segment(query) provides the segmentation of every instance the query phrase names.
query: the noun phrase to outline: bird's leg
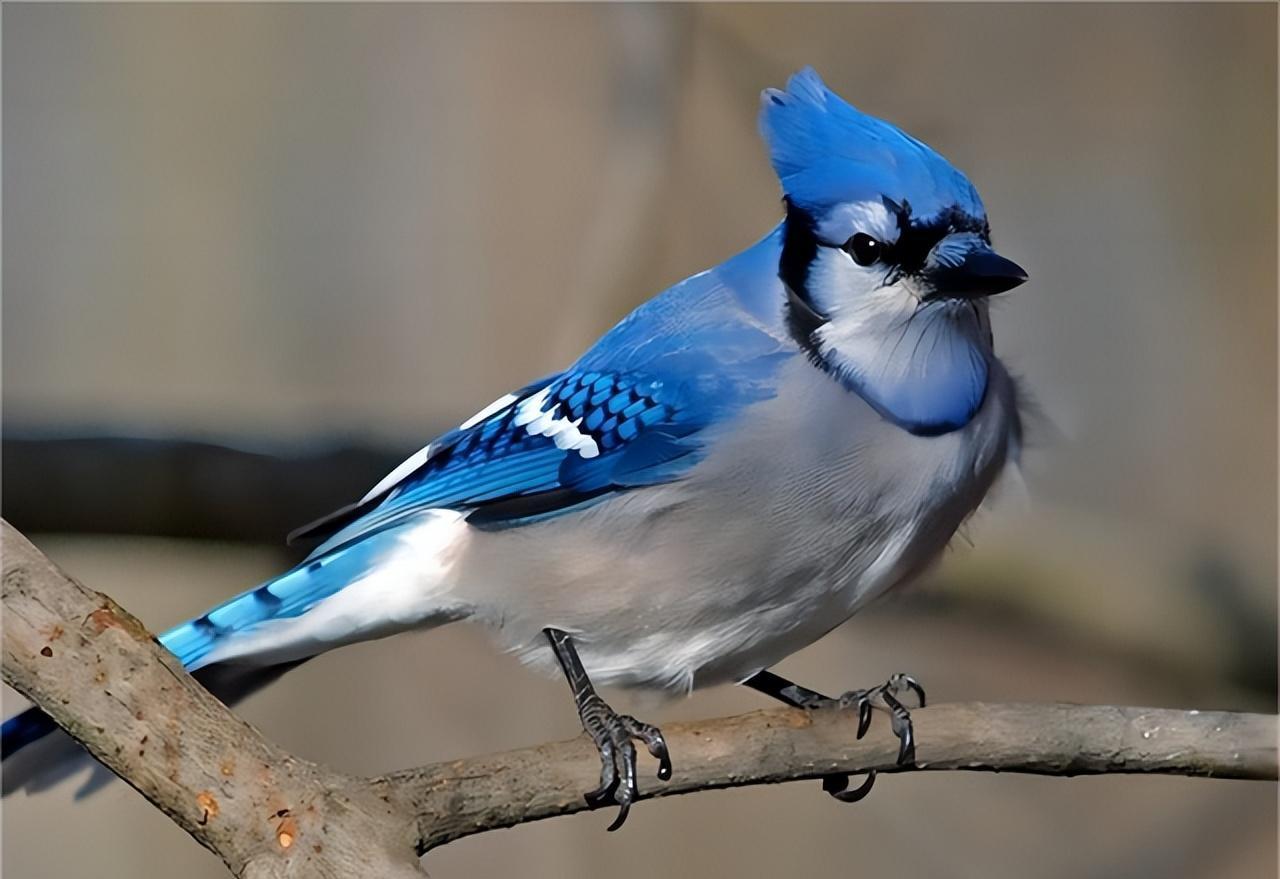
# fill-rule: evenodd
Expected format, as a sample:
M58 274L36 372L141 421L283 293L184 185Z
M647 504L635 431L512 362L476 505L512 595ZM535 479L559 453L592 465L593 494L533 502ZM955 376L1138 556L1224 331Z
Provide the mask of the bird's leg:
M659 760L658 778L665 780L670 779L672 769L667 746L660 729L629 716L618 714L595 692L569 635L552 627L544 631L563 670L573 695L583 727L598 749L601 760L601 778L599 786L585 795L586 802L594 808L614 801L621 809L608 831L617 830L625 821L632 803L638 796L635 738L641 740L653 756Z
M879 709L889 713L892 730L900 741L898 764L914 763L914 733L909 711L899 696L909 692L914 694L919 707L925 707L926 695L920 684L911 676L899 673L892 676L883 684L868 689L848 691L836 700L793 683L769 671L761 671L741 683L794 707L811 710L824 707L857 708L859 717L857 738L861 739L869 728L872 710ZM866 780L855 789L848 790L849 774L830 775L823 778L823 789L842 802L856 802L869 794L877 773L873 770L867 773Z
M810 710L825 707L837 707L840 701L799 685L763 669L741 683L792 707ZM870 791L876 779L876 772L872 770L867 773L864 781L852 791L848 789L851 774L845 773L823 776L823 789L841 802L855 802L864 798ZM863 731L860 721L859 739Z

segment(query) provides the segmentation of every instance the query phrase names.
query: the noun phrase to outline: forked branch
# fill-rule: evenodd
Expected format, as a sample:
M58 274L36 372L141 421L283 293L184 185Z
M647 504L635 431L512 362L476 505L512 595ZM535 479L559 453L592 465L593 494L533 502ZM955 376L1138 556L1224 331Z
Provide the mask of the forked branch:
M3 671L5 681L42 707L57 723L206 847L218 854L236 875L250 877L422 876L417 855L462 836L586 809L582 794L597 782L598 760L585 738L437 764L370 779L352 777L292 756L238 718L200 687L136 620L108 597L85 588L59 570L17 531L3 523ZM971 769L1057 775L1141 773L1266 780L1277 779L1277 718L1273 715L1103 706L963 703L938 705L913 712L917 738L915 766L896 766L897 742L880 723L862 742L855 739L856 717L844 712L783 709L663 727L677 765L669 783L652 780L641 790L644 799L735 786L813 778L839 772Z

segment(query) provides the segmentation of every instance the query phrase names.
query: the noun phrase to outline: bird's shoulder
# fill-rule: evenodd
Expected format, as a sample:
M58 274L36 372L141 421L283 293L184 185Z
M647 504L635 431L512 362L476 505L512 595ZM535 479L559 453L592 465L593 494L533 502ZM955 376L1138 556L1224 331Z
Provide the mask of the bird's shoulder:
M710 426L725 423L743 407L773 395L778 366L797 352L772 314L776 270L769 271L769 256L748 252L710 271L691 277L640 306L604 335L573 366L505 395L409 457L360 500L294 532L289 539L323 538L317 553L335 549L428 509L447 508L464 511L471 525L508 528L567 511L609 494L677 479L702 457Z

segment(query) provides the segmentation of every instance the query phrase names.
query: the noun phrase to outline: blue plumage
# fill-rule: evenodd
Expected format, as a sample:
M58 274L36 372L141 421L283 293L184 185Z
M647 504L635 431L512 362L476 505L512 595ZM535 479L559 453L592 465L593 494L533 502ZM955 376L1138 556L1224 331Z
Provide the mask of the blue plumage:
M222 698L234 702L290 665L342 644L474 616L500 630L510 647L537 661L550 631L579 640L585 671L602 682L677 687L718 680L741 681L832 629L864 600L936 557L1017 444L1017 415L1011 385L994 354L985 298L1025 281L1025 272L993 252L984 206L967 178L927 145L842 101L809 69L763 95L759 126L782 186L787 218L748 250L665 291L629 314L568 368L507 395L407 460L361 500L300 531L323 541L300 566L164 633L159 640ZM54 728L34 709L4 722L3 751L7 758Z
M930 147L883 120L862 113L830 90L810 67L792 76L785 91L768 89L761 97L760 131L770 149L770 159L788 198L809 211L822 211L834 205L887 198L899 204L910 204L917 217L930 217L955 207L975 217L985 213L976 190L964 175Z
M428 460L384 494L371 500L360 516L332 536L302 565L164 633L159 640L190 669L198 669L221 642L269 621L298 617L361 576L395 545L396 529L410 526L418 513L437 508L465 509L473 523L484 528L509 527L580 509L606 495L677 479L699 459L707 438L701 433L747 405L773 394L770 379L780 364L796 353L754 320L729 324L717 317L727 300L763 318L776 304L764 299L759 288L771 282L759 267L776 261L780 237L776 232L713 274L693 277L640 307L612 330L569 369L516 391L513 401L477 424L450 432L435 440ZM600 453L591 457L558 447L553 438L528 432L528 422L516 425L519 408L541 393L538 411L573 422L595 441ZM54 727L34 709L6 722L2 739L7 753L41 737Z
M391 545L394 534L383 534L375 538L319 554L279 577L234 597L196 618L172 628L159 637L160 642L190 670L203 667L208 656L222 641L270 620L286 619L304 614L319 602L339 591L368 570Z
M358 518L325 541L323 552L342 547L433 508L465 509L474 524L509 526L582 506L609 493L674 480L696 463L706 442L705 429L725 422L733 413L774 393L772 378L780 364L797 352L785 340L753 320L724 321L725 306L765 310L778 304L748 301L758 285L773 283L758 267L776 263L780 236L775 232L713 273L694 276L641 306L604 336L569 369L516 391L509 402L481 422L449 432L433 442L426 460L387 491L369 501ZM594 442L594 455L560 447L553 437L530 431L530 409L569 424ZM739 285L726 284L726 279L742 279Z
M221 641L268 621L299 616L367 571L394 542L396 529L411 526L416 515L431 509L452 508L476 514L477 524L507 526L571 509L610 492L673 478L694 460L698 444L683 441L702 426L713 407L699 406L682 381L573 369L551 379L537 390L523 389L514 401L475 425L441 436L428 460L297 568L165 633L159 640L189 668L198 668ZM558 447L553 438L528 431L531 418L517 424L523 406L558 420L577 421L600 451L591 457Z

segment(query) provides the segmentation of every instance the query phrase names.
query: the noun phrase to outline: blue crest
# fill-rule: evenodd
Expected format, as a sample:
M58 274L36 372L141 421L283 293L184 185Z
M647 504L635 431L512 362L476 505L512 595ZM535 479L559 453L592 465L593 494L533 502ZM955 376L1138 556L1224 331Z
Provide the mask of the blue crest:
M975 189L965 176L934 150L889 123L860 112L829 89L812 68L805 68L791 77L785 91L766 89L762 94L759 127L785 195L796 205L814 214L838 204L887 197L900 204L909 203L916 218L928 218L955 206L973 217L985 217L985 210Z

